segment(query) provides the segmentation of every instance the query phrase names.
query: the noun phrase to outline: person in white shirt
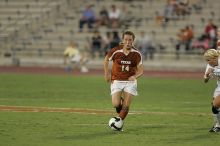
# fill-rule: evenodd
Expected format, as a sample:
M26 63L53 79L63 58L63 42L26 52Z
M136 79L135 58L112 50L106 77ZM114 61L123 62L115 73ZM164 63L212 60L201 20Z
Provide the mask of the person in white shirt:
M111 28L118 28L119 26L119 20L121 12L117 7L117 6L113 4L112 6L111 4L111 9L109 11L109 19L111 24L110 25Z
M212 128L208 131L211 132L220 132L220 112L219 114L220 108L220 50L210 49L204 53L204 57L208 64L207 65L206 70L204 76L204 82L206 83L212 78L216 78L217 80L217 86L214 91L212 105L212 111L214 120L214 124Z
M117 5L111 5L111 10L109 12L109 18L112 19L119 19L121 11L120 13L120 10L115 6Z

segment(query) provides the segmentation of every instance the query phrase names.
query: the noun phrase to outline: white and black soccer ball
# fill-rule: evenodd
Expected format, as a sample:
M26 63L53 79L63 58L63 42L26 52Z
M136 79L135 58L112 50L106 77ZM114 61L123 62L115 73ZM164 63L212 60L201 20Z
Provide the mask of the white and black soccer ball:
M109 124L108 124L111 129L117 131L121 131L123 126L123 120L119 117L113 117L109 120Z

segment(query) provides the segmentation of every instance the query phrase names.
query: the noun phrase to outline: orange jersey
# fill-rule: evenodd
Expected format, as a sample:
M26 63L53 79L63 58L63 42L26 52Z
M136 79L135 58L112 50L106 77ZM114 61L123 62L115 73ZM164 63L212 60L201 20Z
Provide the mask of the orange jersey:
M137 70L137 66L142 64L142 56L140 52L135 49L131 49L131 51L128 55L124 54L123 49L123 45L120 45L110 50L107 55L109 59L109 61L113 60L111 75L111 80L119 80L124 81L128 80L129 77L135 75L135 74Z

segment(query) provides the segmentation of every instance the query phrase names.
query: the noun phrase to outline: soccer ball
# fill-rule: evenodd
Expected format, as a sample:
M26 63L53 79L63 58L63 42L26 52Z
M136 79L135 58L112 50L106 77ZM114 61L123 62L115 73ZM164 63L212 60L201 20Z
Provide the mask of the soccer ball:
M109 121L109 126L111 129L117 131L115 130L120 131L121 131L123 126L123 120L119 117L112 117Z

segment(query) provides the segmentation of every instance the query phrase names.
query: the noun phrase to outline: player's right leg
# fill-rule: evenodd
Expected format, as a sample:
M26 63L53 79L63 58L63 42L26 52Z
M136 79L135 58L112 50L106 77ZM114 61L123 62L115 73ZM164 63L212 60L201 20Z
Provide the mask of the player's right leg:
M121 99L122 101L121 97L122 91L118 91L120 92L117 92L113 94L112 95L112 104L114 108L115 108L117 113L121 113L120 112L122 108L122 103Z
M70 60L68 58L67 63L65 69L65 71L69 73L72 72L72 64Z
M213 106L212 107L212 111L213 115L214 123L213 127L208 131L210 132L220 132L220 117L219 108L217 108Z
M112 102L113 107L117 108L116 109L116 112L119 113L120 113L120 112L122 108L122 102L123 104L122 99L121 95L122 97L122 92L126 84L125 82L121 82L121 81L114 80L111 84L111 88Z

